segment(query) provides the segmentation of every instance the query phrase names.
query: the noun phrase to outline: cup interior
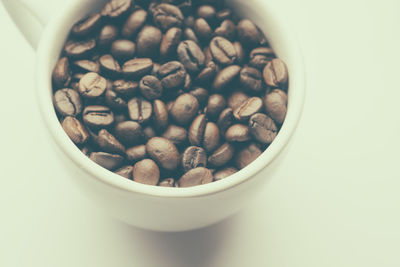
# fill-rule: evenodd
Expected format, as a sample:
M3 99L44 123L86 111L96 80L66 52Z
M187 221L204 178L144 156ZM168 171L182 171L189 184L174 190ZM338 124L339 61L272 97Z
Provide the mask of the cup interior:
M196 197L220 192L243 183L268 166L279 154L288 142L294 131L300 118L303 105L304 93L304 76L305 72L302 55L296 37L285 20L282 11L276 10L266 1L256 0L243 1L239 0L232 0L228 2L241 15L254 21L265 33L270 44L278 56L286 62L289 73L288 105L287 116L278 135L269 147L254 161L248 166L226 179L199 186L187 188L166 188L141 184L123 178L99 166L84 155L75 145L64 132L53 108L52 95L51 75L72 25L86 15L92 12L99 11L106 1L91 0L83 1L75 0L69 2L66 9L59 11L50 22L43 33L38 49L36 75L36 81L37 95L42 116L48 129L56 144L69 159L74 162L76 167L89 174L92 179L98 179L105 183L122 190L162 197Z

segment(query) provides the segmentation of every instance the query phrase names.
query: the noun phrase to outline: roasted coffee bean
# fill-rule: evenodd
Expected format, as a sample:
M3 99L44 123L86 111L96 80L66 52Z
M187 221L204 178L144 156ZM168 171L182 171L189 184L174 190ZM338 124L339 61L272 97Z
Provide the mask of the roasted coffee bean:
M54 105L59 114L63 116L76 116L80 114L82 110L82 103L80 97L78 93L72 89L65 88L65 89L58 90L54 95Z
M122 70L124 75L127 79L136 79L141 77L151 72L151 71L153 67L153 63L151 59L149 58L135 58L124 63Z
M87 98L95 98L101 96L105 91L107 86L107 82L105 78L104 78L98 74L93 72L91 72L86 74L80 79L79 86L79 93L83 96Z
M216 19L216 8L210 5L203 5L198 8L196 13L197 17L202 18L206 20L210 23L215 23Z
M117 60L115 60L112 56L112 55L107 54L100 57L99 60L101 70L104 75L110 78L119 78L121 75L121 68Z
M224 144L214 151L214 153L209 156L208 161L212 166L218 167L223 166L229 162L233 157L234 155L235 149L233 145L229 143L224 143Z
M96 62L89 60L79 60L73 62L73 68L77 70L79 72L85 73L90 72L94 72L99 73L100 71L100 66L98 62Z
M245 67L241 69L240 74L240 81L242 86L246 89L254 92L258 92L262 90L263 88L262 75L260 71L255 68L249 67Z
M209 61L206 65L204 69L198 74L195 81L198 83L205 84L207 84L211 82L214 78L217 72L217 68L216 64L212 61Z
M203 52L205 56L205 60L206 64L207 64L212 61L213 61L213 57L211 53L210 48L211 47L207 46L203 49Z
M135 53L136 46L132 41L124 39L119 39L115 41L114 41L111 46L111 53L114 58L118 60L127 60L133 58L133 57Z
M187 130L184 128L179 126L173 125L169 125L167 129L165 131L162 136L163 137L169 140L175 144L177 146L178 146L185 143L187 140Z
M95 129L107 128L107 127L111 126L114 122L114 115L112 111L107 107L103 106L88 106L84 109L83 114L83 120L86 125Z
M153 185L157 185L159 181L160 175L160 171L157 165L153 160L149 159L145 159L136 163L133 168L133 180L140 183L144 184Z
M191 16L186 16L184 19L184 24L183 22L184 27L187 27L192 28L194 26L194 22L195 20L193 15L189 15Z
M228 106L232 108L234 110L238 107L245 101L250 97L243 92L239 91L235 91L229 96L228 101Z
M108 106L110 106L110 107L118 110L122 110L126 108L127 106L127 105L126 101L122 98L113 90L109 90L106 90L105 96L105 100Z
M248 46L253 47L259 45L263 37L256 25L251 21L247 19L242 19L237 25L237 32L239 40L244 44Z
M161 181L160 181L158 185L162 187L175 187L175 182L174 178L168 178L166 179L165 179Z
M177 56L176 55L177 47L181 41L182 33L182 29L174 27L168 30L164 35L161 42L160 49L160 56L165 59L165 58L169 58Z
M195 20L194 27L194 31L197 37L204 42L206 42L211 39L213 31L210 25L206 20L202 18L199 18Z
M235 162L236 166L238 169L242 169L249 165L251 163L262 154L262 152L258 147L258 146L252 143L243 148L236 154L235 158Z
M192 169L183 175L178 181L179 187L189 187L211 183L213 180L213 175L211 171L210 170L203 167L197 167L199 168Z
M150 157L156 161L161 167L167 170L175 170L179 164L180 155L176 147L172 142L165 138L159 137L154 137L147 142L146 146L146 150Z
M146 75L140 80L139 87L141 92L143 96L149 100L153 100L161 97L162 93L163 93L163 89L162 85L160 81L157 77L150 75Z
M175 100L175 101L171 109L170 113L173 119L179 124L184 125L190 122L196 115L199 109L199 105L198 101L193 95L186 93L181 95Z
M183 40L190 40L198 44L199 42L199 40L196 35L192 28L185 28L183 32Z
M234 110L234 116L237 120L242 121L246 121L253 115L259 112L263 107L263 102L261 98L257 97L251 97L245 101L238 107Z
M134 11L128 18L122 28L122 29L121 33L124 38L131 39L136 35L145 24L147 19L148 14L145 10L141 9L137 9L139 10Z
M124 158L121 156L117 154L112 154L104 152L92 152L90 155L90 159L102 167L109 170L114 170L118 168L123 164Z
M99 131L98 135L97 142L101 150L112 154L117 154L124 155L125 153L125 147L111 134L105 129L103 129Z
M241 124L235 124L228 128L228 129L225 134L225 139L230 142L242 142L249 141L251 137L250 138L249 130L248 126Z
M170 29L168 28L176 27L180 28L181 27L183 23L184 17L180 9L176 6L169 4L163 3L156 6L153 11L153 21L155 25L164 30L164 31Z
M243 47L241 43L239 42L234 42L233 45L236 51L237 57L237 62L242 65L245 60L246 55Z
M62 126L64 130L71 140L76 144L81 144L85 143L88 139L89 135L87 131L81 122L77 119L71 116L67 116L62 122Z
M143 57L156 58L158 55L160 50L160 46L162 38L162 34L160 30L158 28L151 26L148 25L143 27L141 31L139 33L136 40L137 49L137 53L139 57Z
M265 96L264 103L266 110L267 114L279 125L283 124L287 111L287 96L285 92L279 89L274 89L273 91L269 93Z
M110 0L104 7L101 12L101 15L106 17L113 18L117 18L127 13L128 12L132 5L132 0Z
M74 36L78 37L85 37L92 34L93 32L97 30L101 23L101 15L97 13L94 14L80 21L73 26L71 31Z
M232 43L228 40L222 37L215 37L211 40L210 45L210 51L213 57L216 62L222 65L231 65L236 61L237 57L236 51Z
M250 53L249 65L253 67L257 68L261 70L265 67L268 62L272 60L275 56L273 51L271 48L265 47L260 47L253 49Z
M214 94L209 96L208 101L207 107L207 111L206 113L208 117L213 119L217 118L222 111L226 106L226 101L223 95L219 94Z
M146 141L149 140L157 135L155 131L152 126L148 126L144 128L143 129L143 135Z
M115 173L125 178L132 180L133 170L133 166L128 166L130 165L122 167L115 171Z
M255 139L261 143L266 144L270 144L275 138L277 134L278 130L273 120L266 115L261 113L257 113L252 116L249 121L249 128L250 132Z
M162 65L161 65L158 71L158 75L160 78L163 87L167 90L172 89L176 89L184 85L186 76L186 71L183 65L178 61L171 61L167 63Z
M207 163L207 155L204 149L200 147L193 146L189 146L191 147L186 148L182 155L181 164L185 172L198 167L206 167Z
M81 59L89 56L91 52L93 52L94 49L96 45L96 41L93 39L88 39L90 40L80 41L68 41L66 44L64 49L67 56L72 58L75 59Z
M126 97L130 97L134 95L139 87L139 85L137 82L133 81L119 80L115 80L112 85L112 89L117 93L121 95Z
M188 137L191 144L197 146L201 146L203 141L205 128L207 123L205 114L200 114L195 118L190 126L188 134Z
M213 88L218 91L222 90L223 89L235 79L238 75L241 69L241 67L237 65L231 65L221 70L216 76L213 83Z
M221 180L230 176L238 172L238 169L237 169L233 167L229 167L220 170L214 174L214 180L217 181Z
M110 47L114 40L116 40L118 36L119 32L117 27L113 25L105 25L101 30L97 39L97 44L100 48L105 49L109 47Z
M156 76L158 75L158 71L161 65L158 63L153 62L153 67L151 72L150 75Z
M126 147L132 146L138 144L142 141L143 141L143 135L142 128L139 123L138 123L134 121L126 121L116 124L115 129L115 135L117 139L123 143Z
M226 130L234 123L234 119L233 112L232 108L225 108L220 114L217 123L218 126L221 134L225 134Z
M268 63L265 67L263 72L263 76L266 83L268 85L272 87L280 87L285 88L288 80L288 73L287 68L284 62L277 58L269 62Z
M53 71L52 76L53 83L56 88L64 88L68 86L71 80L71 72L68 57L64 57L59 59Z
M209 95L207 90L201 87L196 87L198 88L195 88L189 93L196 97L200 105L204 106L207 103Z
M207 152L211 152L215 150L218 147L220 138L220 134L218 126L216 124L212 122L208 122L206 125L204 133L203 142L203 144L202 144L204 148Z
M153 102L153 114L154 112L153 122L157 129L164 129L167 127L168 123L168 111L166 106L165 103L157 99Z
M152 115L152 107L151 103L141 98L136 97L131 99L128 103L128 110L131 120L136 121L140 123L144 123L150 120L150 119Z
M190 75L188 74L186 74L185 79L184 85L183 88L184 91L189 91L191 89L192 85L192 80Z
M183 64L186 69L187 70L191 72L197 72L201 70L204 66L205 64L205 58L204 54L198 45L194 42L190 40L188 40L181 42L178 46L177 51L179 59L179 61Z
M81 79L85 74L83 73L75 73L72 77L71 82L78 82L79 85L79 82Z
M126 152L127 160L131 162L136 162L146 158L147 157L146 146L144 145L139 145L127 149Z
M235 36L236 32L236 28L235 23L228 19L223 21L222 22L219 27L216 28L214 32L214 35L223 37L229 40L233 40Z

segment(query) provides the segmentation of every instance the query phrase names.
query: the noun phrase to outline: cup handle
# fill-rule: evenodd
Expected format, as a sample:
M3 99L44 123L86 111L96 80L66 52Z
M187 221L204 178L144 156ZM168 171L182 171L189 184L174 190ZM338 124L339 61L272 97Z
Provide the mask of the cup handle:
M51 13L54 12L56 6L55 2L58 2L58 6L62 2L58 0L0 0L11 17L26 39L30 44L32 48L36 50L40 39L41 34L46 24L51 16Z

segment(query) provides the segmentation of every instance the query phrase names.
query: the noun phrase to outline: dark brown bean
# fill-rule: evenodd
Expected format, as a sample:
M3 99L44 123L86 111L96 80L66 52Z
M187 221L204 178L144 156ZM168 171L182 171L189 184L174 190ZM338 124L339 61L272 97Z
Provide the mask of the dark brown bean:
M144 145L139 145L127 149L126 152L127 160L131 162L136 162L146 158L147 157L146 146Z
M136 97L131 99L128 103L128 110L131 120L136 121L140 123L144 123L150 120L150 119L152 115L152 107L151 103L141 98Z
M245 88L243 89L249 90L255 92L260 92L263 88L262 75L260 71L255 68L249 67L244 67L240 72L240 79L241 85Z
M185 28L183 32L183 40L190 40L198 44L199 42L199 41L195 33L192 28Z
M198 87L194 89L189 93L196 97L200 105L204 106L207 103L208 99L208 91L205 89L201 87Z
M181 164L185 172L198 167L206 167L207 163L207 155L204 149L200 147L192 146L186 148L182 155Z
M232 108L234 110L240 106L244 102L250 97L243 92L241 91L235 91L229 96L228 101L228 106Z
M213 84L213 88L218 91L222 90L223 89L235 79L238 75L241 69L241 67L237 65L232 65L223 69L219 72L214 80Z
M235 62L237 58L237 54L235 49L232 43L228 40L222 37L217 36L212 39L210 43L210 51L212 55L216 62L222 65L231 65Z
M101 30L97 39L97 46L98 44L99 48L106 49L110 47L113 41L117 39L119 33L117 27L113 25L105 25Z
M265 96L264 103L266 110L267 114L277 123L280 125L283 124L287 111L287 96L285 92L279 89L275 89L269 93Z
M153 118L153 122L157 129L165 129L168 125L168 111L166 107L165 103L157 99L156 99L153 104L153 112L154 116Z
M157 185L159 181L160 175L160 171L157 165L153 160L149 159L145 159L143 160L138 162L134 165L133 170L133 180L140 183L150 185Z
M218 126L214 123L212 122L208 122L206 125L204 133L203 141L203 145L204 149L208 152L212 152L213 151L218 147L220 138L220 134Z
M199 105L198 101L193 95L186 93L181 95L175 100L175 101L171 109L170 113L173 119L179 124L184 125L190 122L196 115L199 109Z
M233 110L230 108L225 108L220 114L217 123L218 126L222 135L224 135L226 131L234 122Z
M195 81L198 83L203 84L207 84L211 82L214 78L217 73L217 68L216 64L212 61L209 61L206 65L204 69L198 74Z
M153 63L151 59L149 58L135 58L124 63L122 70L124 75L127 79L136 79L141 77L151 72L151 71L153 67Z
M274 52L271 48L265 47L260 47L253 49L250 53L249 65L259 69L261 70L265 67L268 62L275 58Z
M207 20L211 24L215 22L216 18L216 8L210 5L203 5L198 8L196 13L197 17L203 18L203 19Z
M112 89L117 93L123 96L127 97L131 97L136 93L138 88L139 88L139 84L137 82L133 81L119 80L115 80L112 85Z
M249 121L249 128L250 132L255 139L261 143L266 144L270 144L275 138L277 134L278 130L273 120L266 115L261 113L257 113L252 116Z
M205 64L205 57L203 52L198 45L194 42L190 40L186 40L181 42L178 46L177 51L179 59L179 61L183 64L186 69L187 70L191 72L197 72L201 70Z
M99 58L100 68L102 72L106 77L113 78L117 78L121 76L121 69L120 65L117 60L115 60L112 56L112 55L107 54L105 55L104 55Z
M208 101L207 107L207 111L206 113L208 117L213 119L218 118L218 117L222 111L226 106L226 101L223 95L219 94L214 94L209 96Z
M93 39L88 39L90 40L80 41L73 41L71 40L67 42L64 49L67 56L75 59L79 59L84 58L89 56L90 54L94 49L96 45L96 41Z
M143 96L149 100L153 100L161 97L162 93L163 93L163 89L162 85L160 81L157 77L150 75L146 75L140 80L139 87L141 92Z
M117 154L112 154L104 152L92 152L90 155L90 159L102 167L109 170L114 170L118 168L123 164L124 158L121 156Z
M93 32L97 30L101 23L101 15L97 13L91 15L86 18L85 18L78 22L73 26L71 31L74 36L78 37L85 37L93 33Z
M128 17L128 18L122 28L122 29L121 33L124 38L132 39L140 30L145 24L147 17L148 13L144 10L143 9L139 9L135 11Z
M232 41L234 38L236 34L236 27L233 21L232 21L228 19L223 21L222 22L219 27L216 28L214 32L215 37L216 36L220 36Z
M169 125L167 129L165 131L162 136L163 137L169 140L175 144L177 146L178 146L186 142L187 138L187 130L184 128L179 126L173 125Z
M128 166L130 165L122 167L115 171L115 173L127 179L128 179L132 180L133 166Z
M189 187L211 183L213 180L213 175L211 171L210 170L203 167L197 167L199 168L192 169L183 175L178 181L180 187Z
M262 35L256 25L251 21L247 19L243 19L238 23L237 28L237 32L239 40L244 44L249 45L247 46L253 47L259 45L261 41L262 37Z
M250 138L249 130L248 126L241 124L235 124L228 128L228 129L225 134L225 139L230 142L244 142L250 140L251 136Z
M267 63L267 64L264 69L263 74L264 79L267 85L268 85L272 87L281 87L285 88L288 80L288 71L285 63L281 60L277 58Z
M170 61L160 66L159 70L158 71L158 75L160 78L163 87L167 90L175 90L184 85L186 76L186 71L183 65L178 61Z
M182 29L174 27L168 30L163 37L161 42L160 49L160 56L165 59L165 58L169 58L174 56L176 55L177 47L181 41L182 33Z
M246 121L253 115L259 112L263 107L263 102L261 98L257 97L251 97L245 101L238 107L234 110L234 116L237 120L242 121Z
M191 144L197 146L201 146L203 141L205 128L207 123L206 118L204 114L200 114L195 118L190 126L188 134L188 137Z
M100 96L104 93L106 89L107 83L106 79L94 72L91 72L86 74L80 79L79 86L79 92L83 97L90 98L95 98Z
M128 12L132 5L132 0L110 0L104 7L101 12L101 15L107 17L112 18L116 18L121 16L127 13Z
M111 53L114 58L118 60L123 60L125 61L129 59L132 59L135 53L136 45L132 41L124 39L118 39L113 42L111 46Z
M211 39L213 31L210 25L206 20L202 18L199 18L195 20L194 27L193 27L197 37L201 40L205 42L206 42Z
M71 116L67 116L62 122L62 126L64 130L71 140L76 144L82 144L86 142L88 140L89 136L88 132L79 120Z
M138 123L134 121L125 121L117 124L116 123L115 130L115 135L119 141L121 141L125 146L129 147L140 143L143 139L143 133L142 128L139 123Z
M160 30L157 28L152 26L148 26L148 25L143 27L141 31L139 33L136 40L137 49L137 53L139 57L143 57L156 58L158 55L160 50L160 46L162 38L162 34Z
M258 147L258 146L252 143L243 148L236 154L235 158L235 162L236 166L238 169L242 169L249 165L251 163L262 154L262 152Z
M121 97L113 90L111 89L107 89L105 95L105 100L108 106L109 106L114 109L119 110L124 110L127 106L127 102Z
M153 159L163 168L167 170L172 170L176 169L179 164L180 155L176 147L172 142L165 138L158 137L154 137L147 142L146 146L146 150L149 155Z
M225 143L217 149L214 153L209 156L208 161L212 166L214 166L218 167L223 166L229 162L233 157L234 155L235 149L233 145L229 143Z
M76 116L80 114L82 110L82 103L80 97L78 93L72 89L64 88L65 89L58 90L54 95L54 105L59 114L63 116Z
M100 71L100 66L98 62L96 62L89 60L79 60L73 62L73 67L76 71L84 73L90 72L94 72L99 73Z
M234 42L233 45L236 51L237 55L237 61L239 64L243 64L244 60L245 60L246 54L242 45L240 42Z
M124 155L125 153L125 147L111 134L105 129L103 129L99 131L97 139L97 142L102 151L104 151L113 154L117 154Z
M214 176L214 180L217 181L221 180L230 176L238 172L238 169L237 169L233 167L229 167L222 169L215 173Z
M53 71L52 76L53 83L56 88L64 88L68 86L71 80L71 72L68 57L64 57L59 59Z
M83 114L83 120L86 125L95 129L99 129L104 128L111 126L114 122L114 115L112 111L107 107L103 106L88 106L84 109Z
M180 9L176 6L169 4L163 3L156 6L153 11L153 20L154 24L164 30L164 31L168 29L173 27L177 27L179 28L181 27L183 23L184 17Z

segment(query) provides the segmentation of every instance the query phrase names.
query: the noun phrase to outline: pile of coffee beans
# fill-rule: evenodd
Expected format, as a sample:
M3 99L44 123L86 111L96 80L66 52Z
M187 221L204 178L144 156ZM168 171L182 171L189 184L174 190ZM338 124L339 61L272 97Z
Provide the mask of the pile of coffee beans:
M101 166L122 176L140 183L170 187L189 187L208 183L228 177L251 163L272 143L286 117L287 101L288 73L285 63L276 57L262 32L251 20L241 18L222 1L202 0L110 0L99 13L92 14L75 24L72 29L53 72L54 106L63 128L72 141L92 160Z

